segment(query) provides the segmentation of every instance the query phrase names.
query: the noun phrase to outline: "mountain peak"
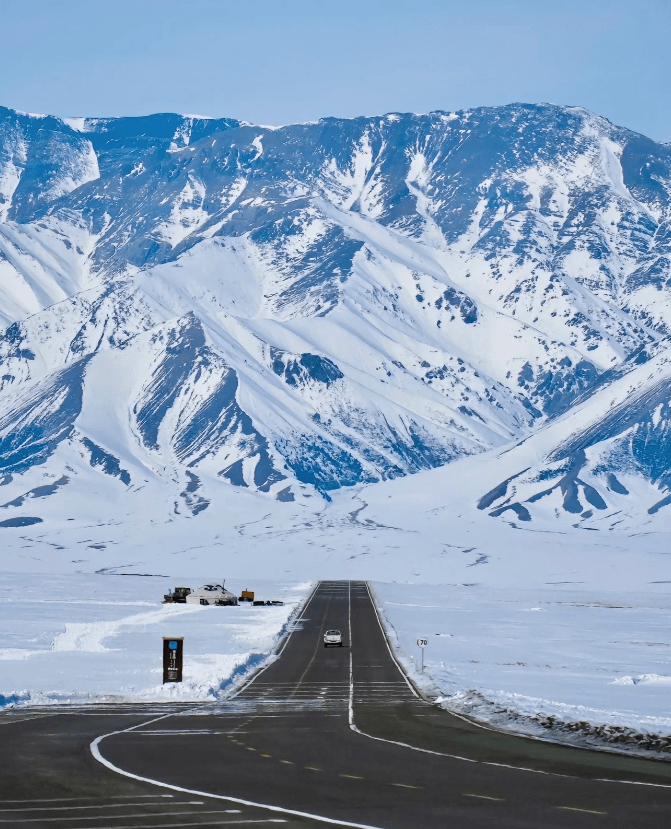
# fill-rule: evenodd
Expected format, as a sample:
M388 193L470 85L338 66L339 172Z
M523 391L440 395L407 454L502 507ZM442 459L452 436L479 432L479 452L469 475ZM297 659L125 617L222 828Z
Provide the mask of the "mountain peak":
M492 519L541 515L533 505L560 497L583 514L627 496L637 488L622 479L624 467L645 482L644 511L664 501L668 480L664 469L665 387L641 380L641 356L663 366L671 324L671 148L619 127L579 107L515 103L451 113L398 113L265 128L231 119L161 113L140 117L59 119L0 110L0 304L5 330L0 340L0 439L11 443L10 493L68 477L52 497L66 499L85 480L130 491L140 481L162 493L157 502L190 520L235 492L284 501L326 496L341 488L418 473L468 455L543 444L532 459L516 448L517 468L495 463L481 493L496 492L486 508ZM616 415L607 416L603 400L626 388L637 389L635 406L623 396ZM555 476L559 482L545 501L538 487Z

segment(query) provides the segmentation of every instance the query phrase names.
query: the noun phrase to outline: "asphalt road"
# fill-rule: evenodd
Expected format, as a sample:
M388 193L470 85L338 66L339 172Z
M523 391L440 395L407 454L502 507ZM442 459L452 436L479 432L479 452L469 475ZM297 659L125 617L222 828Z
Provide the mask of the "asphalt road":
M565 747L490 731L453 716L420 699L394 663L365 582L321 582L276 661L258 675L236 698L216 705L101 708L53 714L48 710L0 717L0 825L44 829L216 826L281 823L288 827L317 827L328 822L390 829L504 827L671 827L671 764ZM327 628L342 629L345 647L324 649L322 635ZM135 778L120 775L93 758L89 743L106 734L96 744L102 762Z

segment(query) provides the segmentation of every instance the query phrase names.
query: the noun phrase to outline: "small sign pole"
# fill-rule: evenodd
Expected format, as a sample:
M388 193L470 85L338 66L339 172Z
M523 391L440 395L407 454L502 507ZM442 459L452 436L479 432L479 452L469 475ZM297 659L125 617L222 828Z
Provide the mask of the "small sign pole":
M174 682L182 682L183 658L183 637L163 637L163 683Z
M423 675L424 669L424 649L428 643L428 639L423 637L417 638L417 644L420 648L421 652L421 672Z

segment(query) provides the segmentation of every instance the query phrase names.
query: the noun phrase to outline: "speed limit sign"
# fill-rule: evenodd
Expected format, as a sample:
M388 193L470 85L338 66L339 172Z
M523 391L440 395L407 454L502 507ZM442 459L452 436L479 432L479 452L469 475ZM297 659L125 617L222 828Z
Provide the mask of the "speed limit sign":
M428 639L424 637L417 638L417 644L421 650L421 671L423 674L424 668L424 649L428 644Z

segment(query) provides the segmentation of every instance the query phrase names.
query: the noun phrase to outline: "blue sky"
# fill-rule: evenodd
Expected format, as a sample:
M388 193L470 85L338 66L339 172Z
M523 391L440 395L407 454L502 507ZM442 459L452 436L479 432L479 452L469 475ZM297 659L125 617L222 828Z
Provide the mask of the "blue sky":
M0 0L1 61L0 104L23 110L64 115L133 115L164 111L234 117L258 123L281 124L331 115L344 116L400 111L450 110L520 101L581 105L659 140L671 141L671 4L666 0L339 0L113 0Z

